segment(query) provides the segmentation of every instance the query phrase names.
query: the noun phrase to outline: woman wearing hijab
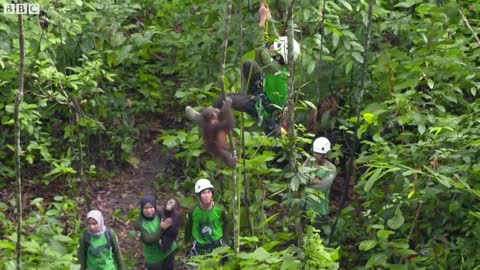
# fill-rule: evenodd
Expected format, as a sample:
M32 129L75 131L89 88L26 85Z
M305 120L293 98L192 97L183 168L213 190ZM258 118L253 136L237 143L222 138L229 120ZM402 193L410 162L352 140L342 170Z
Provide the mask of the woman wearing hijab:
M161 249L160 242L161 237L164 231L172 225L172 219L170 218L163 219L157 212L157 203L155 198L150 195L145 195L140 201L140 215L134 226L135 230L140 233L140 239L143 244L143 251L146 270L174 270L174 251L178 248L174 241L168 250Z
M105 226L103 216L101 212L97 210L93 210L88 212L86 221L87 229L81 236L79 242L78 256L81 267L81 270L126 270L121 254L117 236L113 230Z

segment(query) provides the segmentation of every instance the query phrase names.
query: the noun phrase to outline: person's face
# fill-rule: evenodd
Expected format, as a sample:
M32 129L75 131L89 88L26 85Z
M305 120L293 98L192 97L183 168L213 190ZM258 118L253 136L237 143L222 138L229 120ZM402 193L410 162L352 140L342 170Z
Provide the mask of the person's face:
M154 216L155 212L155 208L152 204L147 202L147 204L146 202L143 208L143 214L144 216L149 218Z
M314 152L314 154L313 154L315 159L317 162L318 163L322 163L325 158L325 154L321 154L321 153Z
M93 234L98 233L100 229L99 226L99 225L96 220L92 218L88 218L87 221L87 228L89 232Z
M202 203L206 204L210 204L212 202L213 198L213 194L211 189L204 189L200 194L200 199Z

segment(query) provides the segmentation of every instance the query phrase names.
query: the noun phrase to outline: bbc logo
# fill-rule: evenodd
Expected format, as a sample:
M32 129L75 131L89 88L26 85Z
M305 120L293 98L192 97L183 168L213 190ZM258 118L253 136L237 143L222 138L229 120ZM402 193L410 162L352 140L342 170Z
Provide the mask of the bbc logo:
M3 11L4 14L23 14L28 15L39 14L40 12L40 5L38 4L25 3L21 4L4 4Z

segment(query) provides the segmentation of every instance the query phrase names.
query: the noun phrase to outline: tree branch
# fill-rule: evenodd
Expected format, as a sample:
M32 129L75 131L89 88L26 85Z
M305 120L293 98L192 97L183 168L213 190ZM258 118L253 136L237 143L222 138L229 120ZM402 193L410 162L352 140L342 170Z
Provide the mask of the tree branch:
M475 38L478 44L480 45L480 39L473 29L469 23L469 22L463 13L460 7L459 6L458 10L461 16L467 27L471 32Z

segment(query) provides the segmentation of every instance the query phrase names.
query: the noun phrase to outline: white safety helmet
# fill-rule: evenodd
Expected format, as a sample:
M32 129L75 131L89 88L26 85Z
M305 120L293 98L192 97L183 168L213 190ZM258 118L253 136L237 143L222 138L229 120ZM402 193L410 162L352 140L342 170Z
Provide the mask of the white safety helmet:
M211 189L213 190L214 188L210 181L207 179L202 178L197 181L195 185L195 193L198 194L202 192L203 190L207 189Z
M324 154L328 153L331 149L331 144L329 140L327 138L323 137L316 138L313 144L313 152Z
M273 48L276 52L282 56L285 63L288 63L288 40L287 36L282 36L275 40L273 44ZM298 42L294 39L293 42L293 56L294 62L300 53L300 46Z

